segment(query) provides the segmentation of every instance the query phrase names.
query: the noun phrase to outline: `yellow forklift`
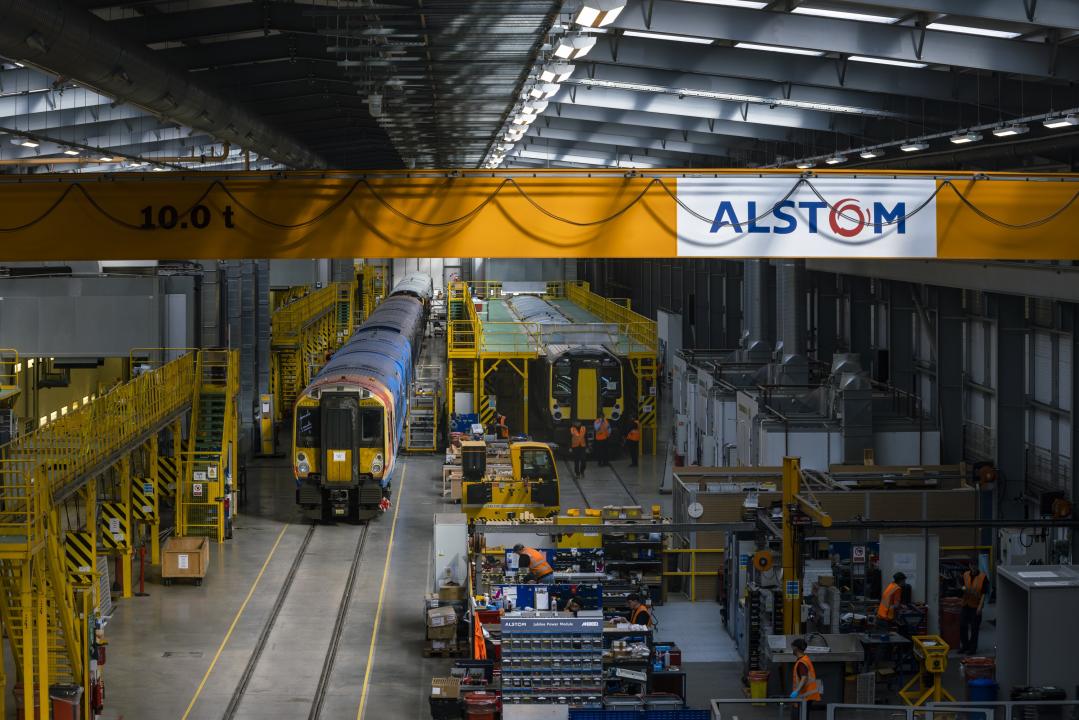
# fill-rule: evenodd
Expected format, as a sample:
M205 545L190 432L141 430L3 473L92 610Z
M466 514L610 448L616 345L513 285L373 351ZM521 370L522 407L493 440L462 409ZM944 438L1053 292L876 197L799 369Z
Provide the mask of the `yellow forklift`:
M558 472L552 447L545 443L526 441L489 444L483 441L464 441L461 448L462 468L462 508L471 523L477 519L497 520L556 517L560 509ZM505 455L492 454L492 450L501 450L503 445L508 451L509 464L493 462L489 463L489 459L504 459Z

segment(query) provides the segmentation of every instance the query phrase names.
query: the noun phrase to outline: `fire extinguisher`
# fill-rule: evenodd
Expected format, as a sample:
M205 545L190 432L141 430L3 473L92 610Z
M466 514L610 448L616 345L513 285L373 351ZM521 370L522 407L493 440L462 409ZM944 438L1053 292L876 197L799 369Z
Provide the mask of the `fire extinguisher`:
M91 682L91 690L90 694L91 706L95 714L102 713L104 706L105 692L103 679L97 678Z

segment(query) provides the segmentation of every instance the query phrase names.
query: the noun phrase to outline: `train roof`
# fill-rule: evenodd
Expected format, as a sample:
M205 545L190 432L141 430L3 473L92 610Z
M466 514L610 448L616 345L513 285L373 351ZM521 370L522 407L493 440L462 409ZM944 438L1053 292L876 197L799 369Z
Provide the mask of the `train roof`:
M423 299L428 300L433 296L433 281L430 275L421 273L410 273L395 284L391 291L390 296L402 294L409 294Z

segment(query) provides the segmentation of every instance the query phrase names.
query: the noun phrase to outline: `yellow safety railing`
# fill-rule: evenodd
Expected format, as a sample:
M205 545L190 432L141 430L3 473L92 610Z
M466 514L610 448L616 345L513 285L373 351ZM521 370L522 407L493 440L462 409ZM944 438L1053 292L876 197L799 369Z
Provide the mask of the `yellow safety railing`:
M44 517L56 495L66 492L89 472L107 462L120 450L131 444L191 401L195 375L195 355L188 354L115 387L96 399L46 425L19 437L0 449L0 534L5 542L0 542L0 557L28 557L41 546Z
M325 287L310 293L297 300L282 306L272 313L272 343L276 346L294 345L300 341L301 330L325 314L335 309L341 289L350 287L347 283L331 283Z
M450 283L448 299L448 309L447 348L450 357L476 357L479 345L479 334L480 322L467 284L462 282ZM453 318L462 313L464 317Z
M666 555L689 555L690 563L688 571L664 569L662 573L663 577L688 577L690 586L689 598L694 603L697 599L696 590L696 577L717 577L717 569L697 571L697 554L725 554L725 548L672 548L661 551Z
M18 380L22 368L17 350L12 348L0 348L0 388L17 387L19 383Z
M595 315L605 322L615 323L626 327L629 337L644 347L639 349L640 354L648 353L654 356L658 345L656 323L626 306L592 292L587 282L582 281L566 282L566 297L579 306Z

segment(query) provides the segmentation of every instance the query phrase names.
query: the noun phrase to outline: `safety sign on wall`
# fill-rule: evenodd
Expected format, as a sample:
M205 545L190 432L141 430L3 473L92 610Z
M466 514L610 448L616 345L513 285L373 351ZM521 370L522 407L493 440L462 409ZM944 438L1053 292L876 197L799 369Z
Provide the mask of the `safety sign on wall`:
M204 493L204 487L203 483L197 482L192 484L192 495L195 497L202 497Z

